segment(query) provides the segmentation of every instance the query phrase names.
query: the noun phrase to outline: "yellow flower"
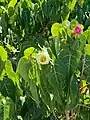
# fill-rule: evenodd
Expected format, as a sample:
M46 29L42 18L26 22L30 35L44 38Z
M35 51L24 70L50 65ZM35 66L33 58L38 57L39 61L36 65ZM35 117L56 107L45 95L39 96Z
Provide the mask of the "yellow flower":
M46 49L42 52L39 52L37 55L36 59L38 63L39 64L46 65L44 64L49 64L50 58L50 57Z

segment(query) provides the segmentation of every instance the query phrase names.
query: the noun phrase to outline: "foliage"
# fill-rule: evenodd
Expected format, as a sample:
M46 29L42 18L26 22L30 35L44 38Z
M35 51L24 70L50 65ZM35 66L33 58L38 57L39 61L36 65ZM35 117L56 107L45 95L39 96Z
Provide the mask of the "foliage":
M90 120L90 113L90 73L89 75L90 68L90 40L89 13L90 9L89 1L79 0L31 0L0 0L0 120L36 120L70 120Z

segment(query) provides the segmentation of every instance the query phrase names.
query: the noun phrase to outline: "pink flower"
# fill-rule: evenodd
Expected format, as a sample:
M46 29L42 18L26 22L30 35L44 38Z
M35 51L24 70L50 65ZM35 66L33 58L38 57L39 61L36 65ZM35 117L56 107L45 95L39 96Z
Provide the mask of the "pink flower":
M76 25L74 29L73 28L73 32L74 36L77 36L83 32L82 27L80 25Z

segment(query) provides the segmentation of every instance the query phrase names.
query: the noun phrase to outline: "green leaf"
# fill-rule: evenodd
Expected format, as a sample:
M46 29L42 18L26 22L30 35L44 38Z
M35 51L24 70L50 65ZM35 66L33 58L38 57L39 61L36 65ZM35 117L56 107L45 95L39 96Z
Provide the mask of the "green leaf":
M62 21L67 20L68 20L70 13L70 11L67 5L63 5L62 10L62 16L61 17Z
M72 9L70 10L74 9L75 5L77 1L75 0L70 0L69 3L68 7L70 8L68 9Z
M85 53L88 55L90 55L90 44L86 44L85 49Z
M90 69L90 55L85 54L87 55L83 56L86 58L84 58L86 62L85 63L84 75L84 79L88 82L90 82L90 71L89 73ZM90 53L89 50L88 52ZM89 45L89 47L90 47L90 46ZM83 62L82 63L83 65Z
M35 49L34 47L31 47L27 48L24 52L24 56L28 57L34 53Z
M2 27L2 31L4 36L8 35L7 34L7 28L8 30L7 26L8 25L7 22L8 17L7 19L7 14L8 13L4 12L3 13L1 16L1 23L0 23Z
M87 40L86 36L84 34L80 34L78 37L80 40L80 44L79 42L80 46L80 49L83 51L86 44L86 40Z
M19 61L17 70L21 77L27 82L29 82L29 70L31 66L30 62L24 57L22 57Z
M8 78L10 78L13 82L14 84L19 83L19 82L17 78L16 74L13 70L12 64L10 60L7 60L5 64L5 69L8 76Z
M30 88L33 98L39 107L39 100L37 92L36 83L36 81L34 80L30 80Z
M3 120L4 119L3 114L4 107L3 106L3 102L2 104L0 99L0 120ZM1 97L1 96L0 95L0 97Z
M61 38L57 37L55 39L55 45L56 55L57 53L57 56L60 51L60 39Z
M51 28L51 32L53 37L59 36L59 30L61 26L59 23L54 23Z
M26 0L27 4L30 8L34 9L34 4L30 1L32 0Z
M77 103L79 99L79 93L78 84L77 77L74 75L71 76L70 85L70 94L71 102L71 106L73 106L74 104L74 107Z
M73 19L70 24L70 28L73 29L78 23L78 21L74 19Z
M6 61L7 59L7 53L3 47L1 45L0 47L0 56L2 61Z
M5 120L9 119L10 109L10 104L7 104L7 102L4 106L4 120Z
M64 98L64 95L66 95L69 100L69 95L70 83L70 79L73 73L75 73L76 70L78 66L78 62L77 62L79 58L79 56L75 53L70 53L72 52L63 53L66 51L63 51L59 54L61 55L58 55L53 67L51 68L47 67L47 71L43 71L45 72L44 78L46 74L47 79L48 77L48 82L49 82L52 88L51 91L53 92L51 92L54 96L55 99L59 105L61 105L64 110L65 105L64 107L64 103L65 101L63 100L67 98ZM63 89L65 86L65 90Z
M5 69L4 68L5 64L2 60L1 62L1 57L0 60L0 80L3 80L3 78L5 74Z
M11 100L8 96L5 100L4 98L5 101L3 113L5 113L3 115L4 119L2 120L8 120L13 118L14 120L13 116L14 118L13 114L14 116L15 108L15 104L12 100L12 98Z
M4 2L6 0L0 0L0 2Z
M2 27L0 25L0 35L2 32Z
M45 91L43 94L42 92L43 95L43 96L45 99L45 100L48 105L48 101L50 101L49 98L50 100L50 96L49 95L48 92L49 90L51 94L52 93L54 95L54 99L56 100L58 104L62 106L63 110L64 109L64 105L63 102L64 104L63 97L64 94L63 93L62 87L63 88L64 75L61 74L60 71L57 71L55 66L53 66L52 70L49 65L48 67L44 68L43 69L43 75L41 79L41 82L43 78L43 81L46 81L47 79L47 83L44 82L45 85L46 83L47 85L46 89L48 86L47 92L46 90L46 94ZM49 96L47 101L46 101L46 96L48 96ZM43 93L43 88L45 86L42 86L42 90ZM60 66L59 67L60 69Z
M3 68L1 75L0 76L0 80L3 80L5 74L5 70Z
M90 44L90 27L88 27L88 28L85 32L84 30L84 34L87 38L88 44Z
M0 6L2 10L4 10L7 14L7 11L5 7L4 6Z
M87 18L85 21L85 28L88 28L90 25L90 18Z
M0 90L1 94L5 97L10 97L15 103L16 97L16 89L11 79L10 79L6 77L4 77L3 81L0 81Z
M50 97L50 93L52 93L52 89L53 89L49 82L46 74L48 73L47 69L45 70L44 68L40 75L40 89L41 97L45 105L47 106L51 109L52 108L51 101L52 101ZM48 69L50 70L49 67Z
M8 9L10 7L14 7L17 2L17 0L11 0L8 5Z

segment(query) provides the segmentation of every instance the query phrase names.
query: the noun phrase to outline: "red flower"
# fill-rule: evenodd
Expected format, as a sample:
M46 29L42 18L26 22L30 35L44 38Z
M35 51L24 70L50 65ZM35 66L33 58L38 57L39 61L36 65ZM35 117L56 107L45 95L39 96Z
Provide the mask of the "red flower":
M76 25L74 29L73 28L73 32L74 36L77 36L83 32L81 31L83 31L81 26L80 25Z

